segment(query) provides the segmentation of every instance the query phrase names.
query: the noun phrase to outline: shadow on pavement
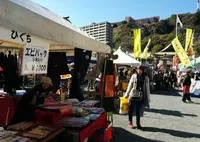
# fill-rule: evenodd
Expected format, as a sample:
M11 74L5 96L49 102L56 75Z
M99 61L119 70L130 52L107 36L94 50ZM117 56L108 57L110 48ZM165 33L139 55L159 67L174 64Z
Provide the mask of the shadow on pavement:
M200 134L194 133L192 133L180 131L167 129L156 128L150 127L146 127L142 130L144 131L153 132L159 132L169 134L176 137L185 138L200 138Z
M114 127L114 131L113 138L110 142L161 142L163 141L151 140L147 138L144 138L142 137L129 132L126 130L122 128L116 127Z
M187 116L194 117L198 117L198 115L192 114L186 114L182 113L179 111L170 110L160 109L155 109L151 108L151 109L144 110L148 112L159 113L163 115L169 115L177 117L182 117Z
M200 105L200 103L199 102L195 102L191 103L187 102L186 104L196 105Z
M172 96L176 96L181 97L181 96L177 90L173 89L166 90L162 89L158 90L156 90L151 92L151 94L157 95L161 95Z

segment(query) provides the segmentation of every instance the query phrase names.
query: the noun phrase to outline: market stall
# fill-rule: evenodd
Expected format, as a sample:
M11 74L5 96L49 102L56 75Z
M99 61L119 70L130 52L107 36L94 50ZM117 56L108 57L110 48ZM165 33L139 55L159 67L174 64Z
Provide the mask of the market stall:
M0 38L1 48L10 47L21 49L22 60L21 65L21 75L34 74L47 74L47 68L48 58L49 52L56 51L63 51L72 50L76 48L98 52L106 53L110 53L110 47L107 45L99 42L89 35L62 18L45 8L40 6L32 1L24 0L10 0L6 1L0 1ZM104 128L107 124L107 120L106 113L104 113L95 118L97 120L92 123L89 117L87 127L81 129L84 133L91 131L90 132L87 138L89 139L95 129L93 128ZM31 138L33 138L29 135L23 135L20 133L16 135ZM6 111L6 113L0 116L6 117L10 114ZM62 116L59 119L63 118L62 110L58 116ZM94 125L95 124L100 124L99 120L102 122L102 126ZM7 122L0 124L4 126L8 124ZM83 137L83 133L79 132L80 137ZM48 114L48 110L44 113ZM65 106L66 109L70 106ZM29 130L24 130L26 133ZM50 131L51 135L54 133ZM83 141L81 138L78 140ZM44 110L39 111L38 109L39 113ZM7 118L6 121L10 121ZM61 133L61 130L57 132ZM38 118L41 117L37 115Z

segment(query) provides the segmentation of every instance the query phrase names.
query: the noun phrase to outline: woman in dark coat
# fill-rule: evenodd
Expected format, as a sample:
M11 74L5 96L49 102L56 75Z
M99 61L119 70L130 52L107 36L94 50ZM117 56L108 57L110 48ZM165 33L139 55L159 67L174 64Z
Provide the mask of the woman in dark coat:
M129 109L128 116L129 122L128 124L130 128L135 128L132 121L132 117L135 111L136 117L136 121L137 127L138 129L142 129L142 127L140 123L140 118L143 113L145 107L149 108L150 96L150 91L149 78L144 73L144 69L141 65L138 69L138 73L132 75L132 76L129 82L128 88L124 96L126 98L128 98L129 105ZM135 100L134 98L134 94L137 90L138 91L142 92L143 96L141 100Z

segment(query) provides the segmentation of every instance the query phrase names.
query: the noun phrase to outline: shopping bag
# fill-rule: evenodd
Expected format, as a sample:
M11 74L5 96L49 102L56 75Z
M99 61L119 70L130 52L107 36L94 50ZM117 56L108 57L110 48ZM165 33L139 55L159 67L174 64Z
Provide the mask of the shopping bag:
M123 97L120 97L120 109L119 114L127 114L128 112L128 99Z

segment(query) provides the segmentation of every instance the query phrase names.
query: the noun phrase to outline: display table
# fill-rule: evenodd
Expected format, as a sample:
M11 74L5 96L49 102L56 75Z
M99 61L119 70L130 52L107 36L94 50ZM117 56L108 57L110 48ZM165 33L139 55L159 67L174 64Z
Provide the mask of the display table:
M10 121L16 110L17 104L20 99L19 97L14 97L7 95L1 95L0 93L0 126L6 126Z
M46 110L41 108L36 110L35 113L36 113L37 121L40 124L45 124L52 125L54 124L65 127L65 133L63 137L64 140L67 140L69 135L72 135L69 137L73 137L74 139L70 141L80 142L84 142L87 139L91 138L96 131L103 128L103 129L107 128L107 115L105 111L104 111L100 113L93 113L96 114L100 114L94 120L90 120L89 124L84 127L79 127L81 128L75 127L70 127L66 125L66 121L62 121L60 122L61 119L66 118L70 118L74 120L73 117L75 116L66 116L67 111L69 114L70 110L70 106L61 106L59 107L63 109L58 110L60 111L50 110ZM84 107L88 107L89 110L91 108L95 106L99 103L92 103L92 101L88 101L88 103L87 104L84 100L84 103L81 102L80 104L84 104ZM81 118L86 118L84 117L78 117ZM87 105L89 104L94 104L92 105ZM49 108L48 106L47 108ZM57 106L56 108L58 108ZM99 109L101 109L100 107ZM65 107L67 108L64 108Z
M25 142L25 141L30 142L28 141L39 142L46 142L51 140L54 139L65 130L64 127L63 127L56 125L52 125L50 126L46 125L41 125L31 122L23 122L19 123L12 125L8 127L8 130L4 130L3 132L4 132L2 137L0 137L0 141L19 141L21 140ZM8 131L11 129L13 131Z
M91 138L96 131L103 128L103 129L107 128L108 125L107 120L107 115L105 111L104 113L102 113L98 119L89 123L89 125L79 130L78 130L74 128L67 128L66 126L66 133L73 135L71 136L75 138L72 139L77 142L85 142L86 140ZM64 123L63 125L65 125Z
M36 142L45 142L49 141L60 134L65 130L63 127L57 126L51 126L53 125L49 126L48 125L44 127L53 128L55 129L49 134L43 138L36 138L36 139L31 137L30 135L30 137L25 135L30 134L28 135L32 134L29 132L34 130L29 129L31 130L27 130L17 134L16 135L24 137L27 137ZM44 126L43 124L42 128Z
M90 124L90 125L79 132L79 138L80 142L84 142L87 138L89 138L93 135L95 131L100 129L103 128L107 128L107 123L108 125L107 120L107 114L105 113L103 113L98 119Z
M44 110L38 109L35 111L37 122L40 124L52 124L64 116L64 113L60 112L56 112Z

